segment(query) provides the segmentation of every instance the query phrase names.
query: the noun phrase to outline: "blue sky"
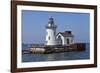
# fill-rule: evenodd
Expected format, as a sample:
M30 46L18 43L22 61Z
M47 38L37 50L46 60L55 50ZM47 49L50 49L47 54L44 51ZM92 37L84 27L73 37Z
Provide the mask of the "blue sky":
M38 11L26 10L22 10L22 42L25 43L37 43L35 44L44 43L45 41L46 29L45 27L48 23L49 16L50 17L52 16L54 19L55 25L57 25L57 33L59 32L63 32L69 30L71 30L75 37L74 36L75 42L89 42L89 37L90 37L89 33L90 27L89 28L90 24L90 14L88 13L76 13L72 12L74 13L68 12L58 12Z

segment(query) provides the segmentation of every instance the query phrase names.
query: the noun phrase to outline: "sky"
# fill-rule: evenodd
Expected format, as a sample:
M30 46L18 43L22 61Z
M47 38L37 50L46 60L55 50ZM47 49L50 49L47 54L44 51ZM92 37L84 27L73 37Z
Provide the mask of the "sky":
M84 42L88 43L90 40L90 15L89 13L83 13L67 12L58 12L48 11L50 12L46 11L40 11L26 10L22 10L22 43L26 43L27 44L29 43L34 44L38 44L45 43L46 31L46 30L45 26L48 25L49 16L50 17L52 16L54 18L54 22L56 26L57 24L57 30L56 28L57 33L60 32L68 31L68 30L72 31L72 32L74 36L74 41L77 42L82 42L86 43Z

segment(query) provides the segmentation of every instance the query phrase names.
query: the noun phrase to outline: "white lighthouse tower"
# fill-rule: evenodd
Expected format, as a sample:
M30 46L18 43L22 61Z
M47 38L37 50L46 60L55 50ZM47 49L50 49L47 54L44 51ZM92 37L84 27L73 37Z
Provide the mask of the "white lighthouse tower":
M56 42L56 29L57 27L54 23L54 19L51 17L50 16L48 23L48 25L46 25L46 32L47 32L46 36L46 40L44 41L46 41L45 45L50 46L57 45Z

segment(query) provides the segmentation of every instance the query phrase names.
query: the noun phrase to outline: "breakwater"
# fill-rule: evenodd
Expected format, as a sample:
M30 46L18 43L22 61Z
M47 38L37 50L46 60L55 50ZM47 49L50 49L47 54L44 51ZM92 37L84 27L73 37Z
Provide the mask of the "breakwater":
M64 52L77 51L84 51L85 49L86 44L84 43L74 43L76 44L72 44L69 46L64 46L60 45L48 46L42 45L40 46L36 45L38 46L34 46L34 45L27 49L28 50L23 50L22 53L25 54L44 54L57 53Z

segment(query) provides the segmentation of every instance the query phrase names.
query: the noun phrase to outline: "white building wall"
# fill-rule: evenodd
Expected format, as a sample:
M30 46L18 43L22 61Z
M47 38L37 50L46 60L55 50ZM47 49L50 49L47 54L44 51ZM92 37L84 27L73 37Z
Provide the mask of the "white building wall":
M65 45L65 38L63 36L62 39L63 37L62 41L62 45Z
M62 43L60 44L64 45L64 37L60 34L59 33L56 37L57 40L59 35L60 36L62 41Z
M46 38L46 45L57 45L56 42L55 34L53 33L56 32L52 29L46 29L47 33Z
M65 39L66 43L65 41L66 45L68 45L68 47L71 43L72 37L66 37ZM69 41L69 45L67 40L67 38Z
M58 38L58 36L61 36L62 44L63 45L67 45L68 47L71 43L72 45L74 41L74 38L72 37L64 37L60 34L58 34L56 38ZM69 39L69 44L68 44L67 39Z

